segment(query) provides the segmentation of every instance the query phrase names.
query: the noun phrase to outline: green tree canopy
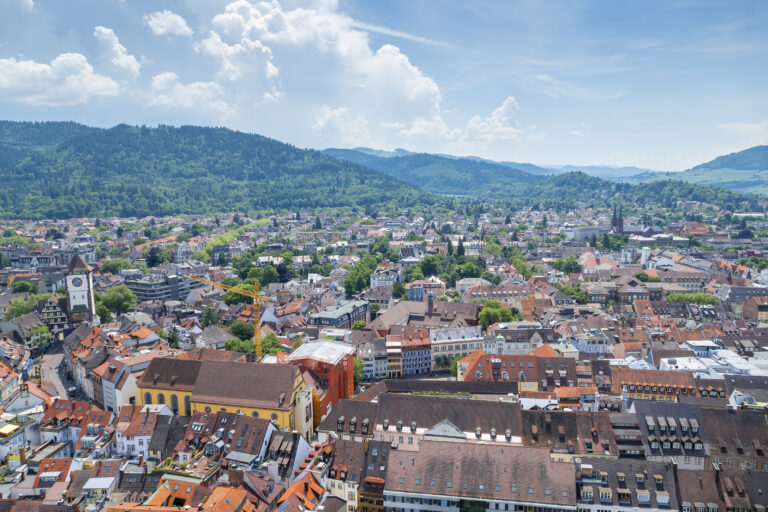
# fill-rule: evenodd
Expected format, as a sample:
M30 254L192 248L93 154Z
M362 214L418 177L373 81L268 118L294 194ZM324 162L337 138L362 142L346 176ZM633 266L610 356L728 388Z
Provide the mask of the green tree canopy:
M37 293L37 287L32 283L28 281L15 281L12 286L12 293Z
M119 315L131 310L137 303L137 299L135 295L125 284L109 288L104 294L101 295L101 302L114 314Z
M120 270L129 269L133 267L132 261L124 258L112 258L114 259L109 259L101 263L100 269L102 273L107 273L118 274Z
M232 322L229 330L231 334L237 337L242 340L252 339L254 336L254 328L253 323L236 320Z

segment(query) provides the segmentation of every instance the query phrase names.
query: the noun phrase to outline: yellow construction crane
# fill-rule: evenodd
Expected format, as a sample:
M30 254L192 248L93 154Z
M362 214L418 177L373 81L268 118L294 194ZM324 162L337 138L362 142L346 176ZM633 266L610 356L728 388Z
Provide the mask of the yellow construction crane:
M227 291L231 291L238 294L246 297L250 297L253 301L254 318L253 322L254 328L254 337L255 353L260 359L262 355L260 320L260 306L261 302L265 302L271 304L275 303L259 295L259 286L257 281L253 283L254 291L244 290L236 287L213 281L193 275L185 275L186 278Z

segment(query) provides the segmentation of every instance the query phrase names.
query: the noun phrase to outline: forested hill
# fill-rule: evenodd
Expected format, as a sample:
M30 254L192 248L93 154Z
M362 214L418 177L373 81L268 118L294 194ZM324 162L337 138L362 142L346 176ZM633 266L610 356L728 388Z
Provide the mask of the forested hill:
M391 177L353 163L340 161L313 150L304 150L265 137L219 128L159 126L155 128L120 125L110 129L97 129L71 123L24 123L0 122L0 147L10 148L0 167L0 207L5 217L30 218L67 218L85 216L132 216L242 211L272 208L359 206L394 204L405 206L434 201L433 197Z
M54 218L161 215L348 206L381 209L388 206L404 207L486 200L510 207L533 206L571 208L580 203L601 207L619 197L634 204L673 206L679 201L704 201L732 210L762 210L761 201L755 196L697 184L663 181L633 185L600 179L577 172L548 176L535 175L503 165L469 159L454 159L422 153L382 158L357 152L367 159L358 163L344 160L343 150L333 157L318 151L301 149L266 137L224 129L188 126L141 127L122 125L107 129L93 128L73 123L0 123L0 215L9 218Z
M679 201L703 201L733 210L758 209L760 200L755 196L702 185L660 180L655 183L627 184L592 176L587 173L573 170L548 176L535 174L511 167L516 164L499 163L473 158L457 158L443 155L411 153L401 150L391 153L358 148L354 150L340 149L325 149L325 153L339 159L354 162L385 173L430 192L472 199L499 200L513 206L532 206L572 208L581 203L596 206L608 204L619 197L634 204L645 205L674 206Z
M336 158L357 163L387 174L430 192L455 195L469 195L484 194L491 188L502 191L503 196L508 191L517 189L522 186L546 180L544 176L532 174L509 166L481 160L462 158L451 158L432 154L414 153L397 156L380 156L355 150L335 149L325 149L325 153Z

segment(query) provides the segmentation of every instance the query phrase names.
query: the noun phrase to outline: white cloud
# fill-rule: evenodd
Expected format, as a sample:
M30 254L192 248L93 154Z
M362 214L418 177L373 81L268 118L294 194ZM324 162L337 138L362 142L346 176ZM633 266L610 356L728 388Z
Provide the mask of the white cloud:
M279 73L277 68L271 61L273 52L258 40L251 40L245 37L239 42L230 45L224 42L218 33L211 31L209 36L196 46L197 50L206 55L211 56L220 61L220 74L231 81L237 80L250 72L254 63L260 58L265 61L264 73L267 78L275 78Z
M190 36L194 33L185 20L179 15L169 10L162 10L149 14L144 17L144 22L152 31L155 35Z
M93 35L106 49L113 65L127 72L136 78L139 75L141 66L137 59L132 55L128 54L126 48L120 43L118 38L112 29L101 26L96 26Z
M316 115L315 121L312 127L312 131L327 133L333 135L335 139L345 144L358 145L369 141L368 122L363 116L353 116L346 107L342 107L335 109L323 105Z
M517 138L525 131L510 121L510 117L514 116L519 109L519 106L515 98L510 96L505 99L502 105L493 110L490 116L486 117L477 116L473 116L468 122L465 135L468 139L478 140L487 142L512 140Z
M580 130L573 130L569 133L574 136L581 137L583 136L583 132Z
M220 115L225 115L231 112L230 106L224 101L222 88L216 82L194 82L185 84L180 82L179 78L174 72L165 72L154 76L152 80L152 91L153 95L150 101L151 105L182 109L201 108Z
M323 105L343 102L348 109L377 127L390 123L400 123L407 128L397 131L403 138L421 134L444 138L450 132L441 117L440 108L442 97L438 84L418 68L395 45L387 44L375 51L370 46L367 32L356 28L352 18L336 11L336 1L321 2L294 8L285 7L275 0L253 4L245 0L236 0L229 3L223 12L213 17L211 33L196 46L198 51L217 60L221 76L231 81L247 78L253 86L262 88L265 99L274 99L283 93L283 86L276 78L308 81Z
M7 98L34 105L56 106L85 104L93 97L106 97L118 95L119 89L117 82L107 76L96 74L85 56L77 53L63 53L52 60L50 64L27 60L17 60L13 58L0 58L0 91Z

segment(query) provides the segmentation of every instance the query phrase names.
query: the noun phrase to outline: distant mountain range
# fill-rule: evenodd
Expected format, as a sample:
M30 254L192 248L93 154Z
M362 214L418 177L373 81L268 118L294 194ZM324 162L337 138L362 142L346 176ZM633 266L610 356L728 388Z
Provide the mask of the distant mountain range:
M553 171L533 165L399 151L383 152L361 148L354 150L330 149L323 152L303 149L265 137L221 128L119 125L108 129L94 128L70 122L31 123L0 121L0 216L7 218L54 218L163 215L351 206L371 211L432 204L459 208L467 201L493 201L508 207L574 207L577 202L601 208L619 199L636 206L673 205L678 201L705 201L732 209L761 207L757 196L668 179L636 184L620 183L577 172Z
M584 171L571 165L550 169L534 165L511 162L499 162L473 157L458 157L450 155L414 153L400 148L390 152L366 148L345 149L331 148L322 152L338 159L350 161L392 176L432 193L460 197L512 200L516 203L549 205L580 201L595 205L610 203L620 197L637 205L660 204L671 205L677 200L705 201L733 208L743 200L756 206L759 202L755 196L741 196L723 189L690 184L683 185L669 178L653 183L641 181L631 185L602 177L588 175L587 171L599 174L620 175L622 171L643 173L648 169L599 166L586 166Z
M352 150L328 149L323 152L338 158L358 163L387 173L406 181L436 192L449 193L433 173L439 171L451 176L458 172L477 173L480 168L483 172L475 175L481 182L497 175L505 176L501 180L506 183L510 178L508 174L500 170L500 166L515 169L536 176L549 176L574 172L623 183L638 184L662 180L682 181L693 184L719 187L738 192L768 196L768 146L758 146L738 152L722 156L682 172L665 172L630 166L598 166L592 165L580 166L574 165L542 166L526 163L495 161L474 157L462 157L440 154L420 154L418 159L413 157L418 154L401 149L390 152L358 147ZM536 183L535 179L516 174L510 179L519 183ZM458 182L447 188L462 188Z
M552 175L570 172L582 172L587 175L609 179L617 179L645 173L653 173L660 172L651 169L627 166L571 165L554 165L542 166L526 163L507 161L496 161L468 155L463 157L439 153L431 155L454 160L466 160L482 162L509 167L524 171L530 174L541 175ZM386 158L410 156L416 153L400 148L390 151L379 150L363 147L357 147L350 150L333 148L324 150L327 154L340 155L344 159L352 160L357 157L347 152L352 151L370 156Z

